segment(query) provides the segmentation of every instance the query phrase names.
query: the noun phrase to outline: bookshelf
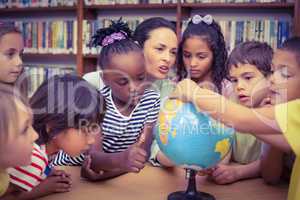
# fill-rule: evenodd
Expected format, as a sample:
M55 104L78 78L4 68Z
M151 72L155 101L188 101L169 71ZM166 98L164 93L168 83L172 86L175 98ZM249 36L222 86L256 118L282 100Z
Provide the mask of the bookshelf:
M51 59L61 57L61 58L66 57L73 59L76 64L76 70L79 75L82 75L88 72L96 70L97 60L97 56L93 54L86 54L83 52L84 44L83 39L84 33L83 28L85 20L97 20L100 12L116 13L129 13L133 14L138 13L137 15L144 12L152 13L155 17L157 12L159 16L164 16L165 13L171 13L176 21L176 26L178 38L181 34L182 22L190 16L195 10L201 14L206 11L216 13L233 13L246 11L251 21L251 12L255 13L258 12L274 13L283 13L289 15L293 20L293 35L297 35L300 36L300 0L296 0L292 3L279 3L275 2L271 3L183 3L179 0L175 3L171 3L161 4L157 3L151 4L124 4L102 5L85 5L85 0L77 0L76 5L55 7L37 7L15 8L0 8L0 21L3 16L10 15L21 15L28 13L28 15L35 13L47 13L68 12L75 13L75 17L77 21L77 52L72 54L60 53L56 54L46 53L42 55L50 58ZM24 57L38 57L39 53L26 53Z

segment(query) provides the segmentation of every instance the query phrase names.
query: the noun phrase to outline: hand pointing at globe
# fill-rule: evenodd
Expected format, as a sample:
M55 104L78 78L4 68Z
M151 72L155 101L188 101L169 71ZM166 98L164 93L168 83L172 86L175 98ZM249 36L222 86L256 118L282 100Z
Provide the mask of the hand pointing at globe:
M199 87L195 82L190 79L185 79L181 81L176 85L176 87L174 91L173 91L169 97L171 99L178 99L185 102L192 102L195 97L196 99L196 92Z

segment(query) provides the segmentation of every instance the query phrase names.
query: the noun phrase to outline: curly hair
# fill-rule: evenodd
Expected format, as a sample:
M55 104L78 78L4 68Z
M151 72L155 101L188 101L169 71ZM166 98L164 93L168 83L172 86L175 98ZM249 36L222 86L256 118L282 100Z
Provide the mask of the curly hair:
M213 60L211 68L212 73L211 77L214 84L217 88L220 93L222 89L222 82L226 75L224 70L224 66L227 58L227 52L224 37L221 30L220 26L213 20L212 24L206 24L205 22L201 22L195 25L191 20L189 23L183 34L182 39L179 45L177 61L177 76L179 80L181 80L187 77L187 72L183 60L183 46L186 40L194 36L197 36L206 41L209 47L213 53Z
M105 68L106 67L110 64L110 60L112 56L112 55L119 54L125 54L132 51L139 51L143 52L139 44L135 43L133 39L132 38L132 32L128 26L128 24L122 21L122 18L118 19L120 20L114 21L110 21L112 22L110 26L106 28L102 28L98 29L96 33L92 38L91 45L96 47L98 46L102 46L102 49L99 55L98 59L99 63L98 63L101 68ZM118 39L112 39L110 43L108 44L103 42L108 38L106 37L110 37L115 33L119 33L122 37Z

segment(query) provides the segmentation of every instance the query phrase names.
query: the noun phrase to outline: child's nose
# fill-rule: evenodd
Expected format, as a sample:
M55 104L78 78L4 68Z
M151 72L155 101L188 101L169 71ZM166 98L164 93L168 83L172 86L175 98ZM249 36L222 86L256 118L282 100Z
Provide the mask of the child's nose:
M33 142L37 140L39 136L36 131L32 128L31 135L31 137Z
M95 142L95 138L94 134L89 134L87 137L87 144L90 145L94 143Z

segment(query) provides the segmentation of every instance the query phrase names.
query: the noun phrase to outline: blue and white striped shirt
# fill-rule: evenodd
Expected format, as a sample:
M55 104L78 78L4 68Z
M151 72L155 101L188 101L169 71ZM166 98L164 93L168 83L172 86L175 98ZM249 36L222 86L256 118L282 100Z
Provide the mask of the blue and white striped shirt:
M103 122L102 127L102 133L103 137L102 142L103 150L108 153L122 152L137 141L146 123L155 123L157 119L160 108L160 95L152 90L145 90L144 94L130 115L131 116L126 116L122 115L115 105L113 101L111 93L111 89L107 86L100 90L106 101L106 111ZM81 165L84 160L84 154L77 157L72 157L68 155L63 151L59 151L58 153L51 163L53 165Z
M145 90L144 94L130 115L131 116L126 116L122 115L115 105L112 98L111 91L110 87L105 87L100 91L105 98L106 102L106 111L102 127L103 142L102 143L104 151L108 153L121 152L127 149L131 145L135 143L141 134L146 123L152 123L156 122L160 108L160 98L159 94L152 90Z

